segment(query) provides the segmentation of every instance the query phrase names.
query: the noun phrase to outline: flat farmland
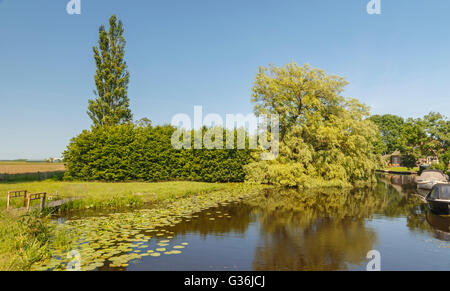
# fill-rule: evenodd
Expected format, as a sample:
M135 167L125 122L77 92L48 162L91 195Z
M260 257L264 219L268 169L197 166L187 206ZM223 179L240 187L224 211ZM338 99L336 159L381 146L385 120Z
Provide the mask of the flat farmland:
M38 163L16 162L0 162L0 174L24 174L39 173L37 172L43 173L48 172L65 171L65 166L61 163Z

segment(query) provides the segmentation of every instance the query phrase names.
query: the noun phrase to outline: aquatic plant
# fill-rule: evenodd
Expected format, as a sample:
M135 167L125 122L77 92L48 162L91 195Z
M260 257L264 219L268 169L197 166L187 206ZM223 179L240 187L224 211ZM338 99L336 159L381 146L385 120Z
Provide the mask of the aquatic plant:
M134 261L148 256L157 257L164 255L170 255L181 254L183 249L187 248L189 243L185 242L172 245L171 239L175 233L169 229L184 220L190 220L194 218L195 214L208 209L216 207L222 203L237 201L255 195L258 191L237 189L233 191L219 191L207 194L196 195L195 200L191 197L174 200L149 209L143 209L122 213L114 213L102 216L68 220L62 223L55 222L56 228L67 234L65 238L73 238L61 244L62 240L56 237L52 245L52 258L34 266L33 270L65 270L73 258L67 257L68 250L79 252L81 270L94 270L106 266L112 268L124 268ZM153 250L152 245L156 246Z

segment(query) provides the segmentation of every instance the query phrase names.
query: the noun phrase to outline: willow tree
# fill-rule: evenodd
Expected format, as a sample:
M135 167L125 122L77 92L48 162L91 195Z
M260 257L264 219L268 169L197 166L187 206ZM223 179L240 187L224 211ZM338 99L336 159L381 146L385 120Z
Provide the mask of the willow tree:
M94 89L95 99L89 100L88 115L92 119L94 126L108 126L126 123L132 120L132 114L129 108L129 99L127 93L130 74L127 70L127 65L124 59L126 42L123 35L124 31L122 22L113 15L108 22L110 26L108 32L102 24L99 29L99 38L98 47L93 47L95 61L97 68L95 76L96 91Z
M271 66L268 68L260 67L253 89L252 102L255 103L255 111L256 115L267 114L274 114L279 115L281 139L295 126L303 123L312 118L311 114L326 117L323 111L334 111L338 109L339 105L343 100L340 94L347 83L342 77L326 75L323 70L315 69L307 65L302 67L294 63L281 67Z
M275 114L279 115L281 136L280 145L280 155L276 161L261 161L250 164L246 168L248 180L255 182L276 184L286 186L313 187L318 186L349 186L356 183L374 181L374 171L379 165L379 157L374 146L379 140L379 131L377 126L367 118L371 115L367 107L355 99L346 98L341 95L347 83L344 79L338 76L328 75L322 70L291 63L282 67L261 68L257 76L253 89L252 100L255 104L255 111L256 115L267 114Z

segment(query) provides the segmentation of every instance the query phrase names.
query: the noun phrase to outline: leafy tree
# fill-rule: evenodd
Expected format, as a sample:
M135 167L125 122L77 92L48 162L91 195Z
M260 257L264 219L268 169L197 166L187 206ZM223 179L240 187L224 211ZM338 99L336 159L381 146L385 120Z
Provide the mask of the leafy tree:
M127 70L127 65L124 59L126 42L123 35L124 31L122 22L113 15L109 21L110 26L107 32L102 24L99 29L99 40L98 47L93 47L95 61L97 68L95 76L95 82L97 90L93 93L98 97L93 100L89 100L88 115L92 119L94 126L108 126L120 124L128 122L132 120L132 114L129 108L129 99L127 93L130 73Z
M425 125L422 119L408 118L405 122L401 133L401 137L399 143L399 147L403 155L409 156L415 161L422 157L427 156L428 153L424 150L425 146L429 139L425 130Z
M438 113L431 112L423 118L411 118L407 119L403 127L399 144L402 154L412 156L416 162L420 158L431 156L438 156L442 165L439 167L444 168L448 165L449 159L450 131L450 122L448 118Z
M384 155L388 152L388 148L387 146L383 140L381 133L378 130L377 135L377 137L374 143L374 149L375 153L380 155Z
M263 114L278 114L280 122L280 130L281 140L283 140L288 131L295 125L301 124L314 117L311 115L315 115L327 118L326 111L334 112L343 100L339 95L347 83L342 77L326 75L323 70L316 69L306 65L302 67L295 63L291 63L283 67L270 66L270 68L260 67L253 89L252 100L255 104L255 114L259 116Z
M256 104L255 109L256 114L279 114L282 135L279 158L275 161L261 161L249 164L245 168L248 180L252 182L272 184L295 187L336 186L348 186L361 182L375 181L374 170L380 166L381 158L376 153L375 145L378 140L379 131L377 127L372 121L368 120L369 114L368 108L354 99L348 99L340 95L346 83L343 78L336 76L327 76L324 71L305 66L301 67L292 63L280 68L272 66L270 70L261 68L255 82L253 100Z
M446 173L448 169L448 166L443 163L431 163L430 168L431 169L441 170L442 172Z
M431 112L423 118L424 122L425 130L430 139L426 146L425 150L438 156L444 155L446 151L448 151L450 144L450 121L445 117L439 113Z
M408 154L403 154L401 160L401 162L402 166L406 167L409 169L411 169L417 166L417 159L414 155Z
M135 123L139 126L144 127L148 127L152 125L152 121L149 118L145 117L140 119Z
M369 118L378 126L380 132L382 140L386 146L386 150L385 154L394 152L395 150L399 149L401 136L404 123L404 119L398 116L390 114L379 116L381 115L374 115Z

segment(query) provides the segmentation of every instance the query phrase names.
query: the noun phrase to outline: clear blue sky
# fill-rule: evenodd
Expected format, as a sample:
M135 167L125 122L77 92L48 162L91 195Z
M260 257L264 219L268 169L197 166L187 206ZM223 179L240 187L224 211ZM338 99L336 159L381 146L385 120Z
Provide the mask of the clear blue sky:
M282 65L292 61L309 64L324 69L329 73L344 76L350 83L344 95L357 98L371 106L373 113L391 113L406 117L418 117L434 110L449 116L450 98L450 0L382 0L382 15L369 15L366 11L367 0L270 0L132 0L82 0L82 15L67 15L65 8L69 0L0 0L0 126L1 130L0 159L30 158L37 159L60 155L71 138L91 125L86 112L88 99L93 97L95 67L91 47L97 43L99 25L105 24L113 13L124 21L127 43L126 57L131 75L129 94L135 118L148 117L156 124L169 123L175 113L192 113L194 105L203 105L205 113L251 113L250 90L259 65Z

